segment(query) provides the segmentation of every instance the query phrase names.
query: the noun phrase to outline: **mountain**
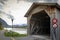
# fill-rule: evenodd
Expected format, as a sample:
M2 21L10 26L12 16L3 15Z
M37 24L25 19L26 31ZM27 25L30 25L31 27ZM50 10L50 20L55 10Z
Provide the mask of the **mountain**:
M12 28L12 25L8 25L4 20L0 18L0 23L1 23L3 27L10 28ZM13 25L13 28L25 27L27 27L27 24L23 24L19 25Z
M21 24L19 25L13 25L13 28L18 28L23 27L27 27L27 24ZM9 25L10 28L12 28L12 25Z
M27 24L22 24L19 26L27 26Z
M8 25L4 20L0 18L0 23L1 23L3 27L8 27Z

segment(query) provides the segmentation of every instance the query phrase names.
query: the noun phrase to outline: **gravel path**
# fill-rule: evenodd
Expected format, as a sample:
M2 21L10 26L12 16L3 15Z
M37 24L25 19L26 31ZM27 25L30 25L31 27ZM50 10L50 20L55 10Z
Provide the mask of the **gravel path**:
M11 38L9 37L5 37L4 34L4 30L1 31L0 29L0 40L11 40Z
M32 36L22 37L16 37L12 38L14 40L51 40L47 37L45 36L41 36L33 35ZM11 37L5 37L4 34L4 30L3 30L1 31L0 32L0 40L11 40L11 39Z
M32 36L25 37L17 38L14 39L18 40L50 40L50 38L46 36L42 36L32 35Z

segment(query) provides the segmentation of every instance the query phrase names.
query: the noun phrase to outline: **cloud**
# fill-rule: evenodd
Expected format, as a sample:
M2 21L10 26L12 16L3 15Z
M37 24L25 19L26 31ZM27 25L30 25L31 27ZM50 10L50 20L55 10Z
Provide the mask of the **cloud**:
M0 11L0 15L5 15L6 16L10 19L14 19L14 17L10 14L8 14L4 12Z
M58 0L16 0L19 1L23 1L34 2L44 1L45 2L56 2Z
M60 0L59 0L57 2L60 6Z
M0 3L5 4L5 1L8 1L6 0L0 0Z

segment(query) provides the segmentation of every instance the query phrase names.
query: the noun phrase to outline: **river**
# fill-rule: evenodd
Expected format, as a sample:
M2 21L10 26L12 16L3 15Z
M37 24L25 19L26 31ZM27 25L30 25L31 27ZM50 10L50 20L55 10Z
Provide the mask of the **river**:
M22 34L27 34L27 29L25 28L4 28L4 30L9 30Z

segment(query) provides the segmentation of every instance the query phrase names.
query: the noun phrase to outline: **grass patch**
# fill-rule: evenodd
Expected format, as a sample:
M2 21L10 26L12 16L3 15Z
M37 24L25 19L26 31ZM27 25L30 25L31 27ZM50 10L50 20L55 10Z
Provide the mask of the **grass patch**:
M5 34L4 35L7 37L24 37L28 35L26 34L20 34L15 32L9 31L10 32L7 31L3 33Z

